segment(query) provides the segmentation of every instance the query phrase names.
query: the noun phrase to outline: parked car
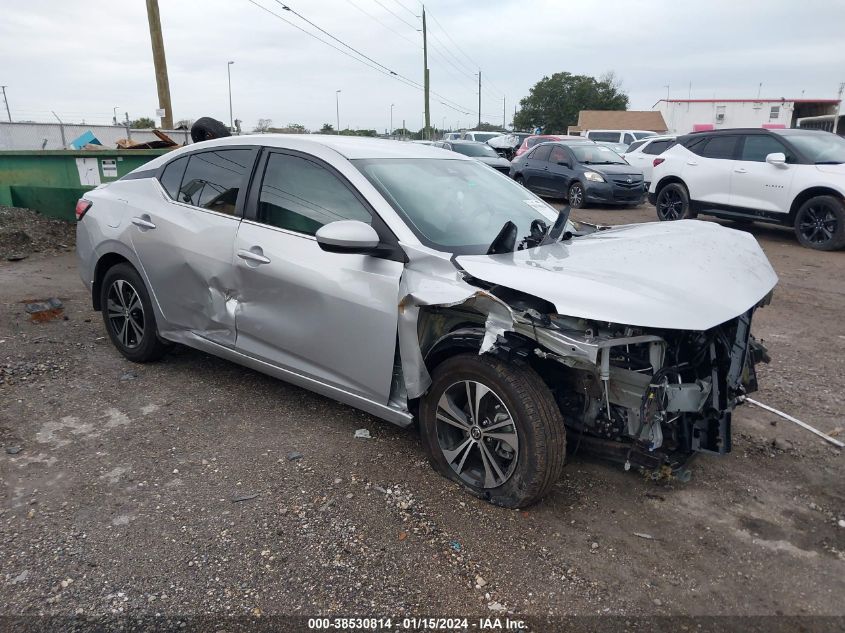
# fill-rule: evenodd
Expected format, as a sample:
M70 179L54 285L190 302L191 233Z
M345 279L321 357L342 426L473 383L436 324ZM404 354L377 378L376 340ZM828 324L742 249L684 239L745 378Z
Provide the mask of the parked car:
M436 470L485 500L507 507L523 507L543 497L558 481L565 457L567 429L587 448L647 471L684 473L686 460L697 452L729 453L731 412L756 385L754 366L764 352L749 334L753 312L768 301L777 278L755 239L745 233L706 222L656 223L606 228L574 223L522 187L469 158L430 147L360 137L270 134L224 138L182 147L84 195L77 205L77 255L81 276L115 349L132 362L160 359L174 342L202 350L317 392L407 428L417 420L424 446ZM248 409L236 423L247 431L251 422Z
M444 134L442 140L446 141L455 140L460 140L462 133L460 132L448 132Z
M457 141L443 141L435 142L433 146L455 152L475 159L505 174L509 174L511 165L509 161L501 157L493 148L486 144L480 142L459 140Z
M653 161L654 168L648 199L656 205L658 218L664 220L691 218L701 214L744 221L762 221L793 227L799 243L806 247L821 250L835 250L845 247L845 139L829 132L799 129L758 129L754 128L701 132L685 135Z
M596 141L596 144L599 145L604 146L609 148L621 156L623 154L627 151L629 147L627 144L623 143L610 142Z
M602 142L621 143L628 145L636 141L653 136L657 136L657 132L641 130L589 130L584 133L584 137L597 142L602 141Z
M589 203L614 204L641 204L645 195L642 172L632 166L609 148L582 139L577 141L546 142L536 146L533 150L511 162L510 175L518 182L537 194L552 197L567 198L572 208L580 208Z
M539 143L554 141L573 140L586 140L580 136L566 135L531 135L526 138L517 150L515 154L515 158L521 156Z
M629 164L641 170L644 176L646 190L650 186L654 157L664 151L675 141L676 136L666 135L650 137L642 140L636 141L628 147L627 151L621 154Z
M487 144L494 148L501 157L512 160L515 155L517 150L524 140L532 135L529 133L520 133L511 133L495 137L487 141Z
M505 132L497 131L492 132L486 131L464 131L461 136L461 140L481 142L481 143L485 143L491 139L502 135Z

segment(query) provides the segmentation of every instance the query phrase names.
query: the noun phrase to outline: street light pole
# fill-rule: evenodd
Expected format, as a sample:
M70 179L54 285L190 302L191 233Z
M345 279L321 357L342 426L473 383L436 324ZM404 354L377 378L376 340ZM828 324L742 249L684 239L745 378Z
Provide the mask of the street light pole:
M116 110L118 109L118 105L113 108L113 125L116 126L118 125L116 115Z
M234 128L233 109L232 104L231 75L231 67L234 63L234 61L228 61L227 65L228 85L229 99L230 121L230 130L233 132Z
M390 105L390 128L389 133L390 137L392 137L394 132L393 123L393 111L394 105L392 102Z
M340 133L339 109L339 94L342 92L339 88L336 92L336 120L337 124L336 133L338 136Z

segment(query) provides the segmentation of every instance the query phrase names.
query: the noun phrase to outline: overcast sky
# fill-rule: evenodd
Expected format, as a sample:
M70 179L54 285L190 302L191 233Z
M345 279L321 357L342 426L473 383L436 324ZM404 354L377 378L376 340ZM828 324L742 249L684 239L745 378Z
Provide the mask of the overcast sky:
M482 119L501 124L505 95L508 125L515 105L536 81L555 72L595 75L614 70L630 98L630 109L649 109L661 97L684 98L699 98L754 98L762 81L761 96L769 98L834 98L845 75L845 0L652 0L432 0L427 3L432 91L432 125L472 125L477 119L476 66L482 68ZM231 60L234 113L250 131L259 118L271 118L276 126L299 122L312 129L336 120L335 90L339 90L341 127L387 129L392 102L394 127L417 129L422 126L423 92L350 59L245 0L159 0L175 119L211 116L228 122L227 61ZM0 21L0 84L6 84L13 119L52 120L51 109L70 121L111 122L114 106L131 117L154 116L158 104L144 0L31 0L4 4ZM418 3L413 0L292 0L288 5L323 29L397 74L421 84L423 67ZM289 20L348 51L271 0L253 0Z

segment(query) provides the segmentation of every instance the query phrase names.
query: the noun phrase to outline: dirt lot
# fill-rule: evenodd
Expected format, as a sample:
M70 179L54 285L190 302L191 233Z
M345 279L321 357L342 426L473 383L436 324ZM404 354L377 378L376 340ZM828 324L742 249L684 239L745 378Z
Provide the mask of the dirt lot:
M553 494L527 512L498 509L467 495L435 474L424 459L418 436L321 397L204 354L182 348L155 365L133 365L113 349L78 277L73 254L59 250L0 264L0 469L0 614L109 615L324 615L543 616L614 614L628 617L662 615L845 615L845 471L842 453L803 430L749 405L735 414L734 452L725 458L703 457L695 462L690 484L658 483L580 454L570 459ZM845 253L817 253L799 247L788 230L751 226L781 278L773 304L759 312L754 329L770 348L772 363L760 370L761 399L829 432L842 426L845 379ZM632 210L588 210L575 216L610 223L651 221L655 210L648 205ZM60 297L66 317L33 324L24 310L26 300ZM358 428L368 428L373 439L352 438Z

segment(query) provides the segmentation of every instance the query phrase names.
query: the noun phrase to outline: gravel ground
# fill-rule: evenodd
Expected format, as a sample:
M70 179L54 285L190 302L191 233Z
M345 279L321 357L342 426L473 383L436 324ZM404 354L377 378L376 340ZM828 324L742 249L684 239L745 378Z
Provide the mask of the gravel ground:
M571 458L551 496L526 511L506 511L477 500L435 474L425 461L418 436L311 393L204 354L181 347L157 364L135 365L123 359L110 344L77 275L72 253L36 252L23 261L0 262L0 556L0 615L159 616L178 619L203 614L265 618L272 615L467 616L553 617L578 615L793 616L845 616L845 472L842 453L794 425L747 405L735 414L733 452L725 458L701 456L689 484L655 482L582 454ZM754 332L768 344L773 362L760 371L761 399L829 432L842 427L845 333L845 253L816 253L799 247L786 229L752 226L781 279L772 305L758 312ZM622 210L586 209L574 217L611 224L653 220L653 206ZM58 296L64 307L52 320L36 323L27 318L24 302ZM369 429L372 439L353 438L359 428Z
M0 206L0 259L8 261L19 261L34 253L51 253L72 251L75 243L75 226L69 222L47 218L26 209Z

